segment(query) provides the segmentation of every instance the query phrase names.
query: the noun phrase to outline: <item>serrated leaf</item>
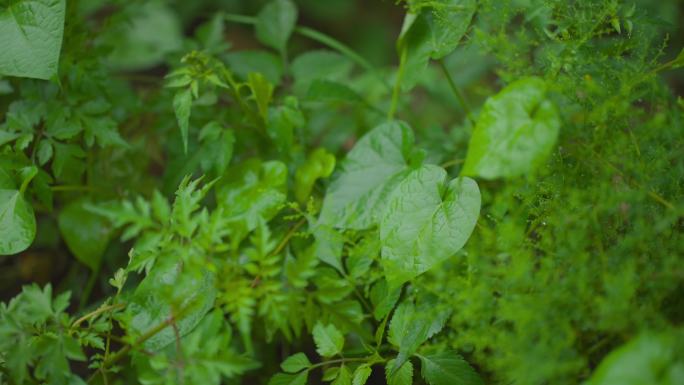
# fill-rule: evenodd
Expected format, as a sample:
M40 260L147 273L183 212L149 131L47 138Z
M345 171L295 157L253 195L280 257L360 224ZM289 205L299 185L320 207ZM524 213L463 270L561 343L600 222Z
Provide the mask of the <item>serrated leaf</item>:
M25 199L20 191L15 187L14 183L10 177L4 170L0 169L0 235L0 255L9 255L16 254L23 251L29 247L35 238L36 232L36 221L34 212L32 207Z
M297 374L290 374L280 373L276 374L269 380L268 385L306 385L308 377L308 371L304 371Z
M175 94L173 101L173 107L181 133L182 140L183 142L184 152L187 153L188 139L189 121L191 112L192 98L191 89L187 88L179 91Z
M404 122L390 122L379 125L360 139L342 162L337 176L330 185L324 200L320 216L320 223L344 229L365 229L376 225L380 219L389 195L397 184L404 178L408 170L414 138L411 129Z
M257 17L256 27L256 36L262 43L279 51L284 51L296 24L298 11L296 6L291 0L273 0L264 6L259 13Z
M388 361L385 367L385 374L388 385L413 385L413 364L409 361L404 362L398 369L394 369L396 365L395 359L393 359Z
M364 364L357 367L353 374L352 385L363 385L366 383L372 372L371 368L368 364Z
M672 68L675 68L673 69L684 67L684 47L679 53L675 59L674 59Z
M58 217L58 223L59 229L69 249L73 254L77 260L94 270L96 270L100 264L103 255L109 242L112 229L108 221L103 217L87 209L84 200L71 203L62 209Z
M413 171L399 183L389 197L383 218L380 225L380 234L382 246L382 263L390 287L395 287L423 273L454 254L463 247L473 230L479 216L480 204L480 193L476 182L469 178L458 178L447 182L447 173L442 168L432 165L426 165Z
M427 355L417 355L421 361L421 376L431 385L482 385L483 381L476 371L464 360L459 355L454 352L444 352Z
M330 384L333 385L351 385L352 378L351 374L349 370L346 366L342 365L335 380Z
M338 331L336 327L332 324L325 325L319 322L313 327L313 336L317 353L323 357L330 357L339 354L342 350L344 343L344 338L341 332Z
M513 82L496 95L490 98L485 102L470 141L462 175L477 176L487 179L513 177L529 173L542 164L551 152L557 138L561 123L557 110L551 101L546 96L546 82L540 78L530 77Z
M297 353L291 356L290 356L282 362L280 366L284 372L289 373L295 373L307 368L312 365L308 358L304 353Z
M4 4L0 11L0 75L16 76L43 79L49 79L57 74L59 57L62 43L66 5L66 0L22 0Z

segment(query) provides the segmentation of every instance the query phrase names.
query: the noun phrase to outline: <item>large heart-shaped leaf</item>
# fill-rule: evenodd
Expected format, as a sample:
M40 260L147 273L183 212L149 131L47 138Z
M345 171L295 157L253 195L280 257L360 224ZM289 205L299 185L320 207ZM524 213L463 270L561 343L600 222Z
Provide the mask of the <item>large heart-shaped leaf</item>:
M7 173L0 169L0 255L9 255L16 254L24 250L30 246L34 239L36 234L36 221L33 209L25 200L22 193L16 188L13 181Z
M94 213L86 209L86 203L82 201L71 203L60 212L58 219L58 223L60 231L69 249L79 261L94 270L96 270L99 264L109 242L112 229L110 223L102 216Z
M469 176L477 176L487 179L518 176L530 172L544 162L555 144L561 124L559 115L554 105L546 96L546 83L540 78L530 77L512 83L495 96L488 99L483 108L470 141L468 152L462 174Z
M5 1L0 4L0 75L16 76L43 79L48 79L57 73L59 56L62 42L66 4L65 0L21 0L17 1Z
M465 177L447 181L447 173L442 168L432 165L425 165L413 171L402 181L398 184L389 198L380 227L380 233L382 245L382 263L391 287L401 284L426 271L457 252L467 241L477 221L480 208L480 191L475 181Z
M328 189L321 212L320 222L337 228L354 229L365 229L376 225L384 209L387 198L397 184L403 179L407 172L414 140L412 130L403 122L389 122L375 128L359 140L342 163L339 173Z

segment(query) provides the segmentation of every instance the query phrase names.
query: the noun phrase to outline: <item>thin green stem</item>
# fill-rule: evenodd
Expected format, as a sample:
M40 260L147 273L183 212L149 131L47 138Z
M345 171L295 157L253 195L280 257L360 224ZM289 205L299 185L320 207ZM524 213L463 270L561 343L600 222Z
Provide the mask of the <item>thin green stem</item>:
M100 274L102 263L102 261L100 261L94 270L92 270L84 291L82 293L79 304L79 309L83 309L87 303L87 302Z
M368 361L373 357L360 357L358 358L344 358L326 361L321 362L313 365L307 368L308 371L327 365L340 363L353 362L359 362ZM376 361L379 362L383 362L381 361Z
M455 83L446 66L443 59L437 61L441 69L444 74L451 89L461 105L461 106L465 113L468 120L474 125L476 123L472 117L471 110L468 103L463 95Z
M463 163L466 160L462 159L455 159L444 162L439 167L446 168Z
M73 328L77 327L82 323L89 319L94 318L107 311L116 310L124 308L127 305L124 303L116 303L118 304L113 304L101 307L91 312L86 314L78 319L72 323L71 327Z

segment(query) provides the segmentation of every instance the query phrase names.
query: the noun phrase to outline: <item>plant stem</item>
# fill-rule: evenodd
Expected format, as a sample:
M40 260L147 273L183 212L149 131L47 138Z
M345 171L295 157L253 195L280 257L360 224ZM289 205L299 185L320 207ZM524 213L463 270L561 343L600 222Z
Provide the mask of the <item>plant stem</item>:
M82 323L89 319L96 317L105 312L112 310L117 310L125 307L127 305L124 303L116 303L118 304L113 304L101 307L91 312L86 314L75 321L71 326L72 328L77 327Z
M465 113L468 120L475 126L475 122L472 116L471 111L468 103L465 98L456 85L445 64L443 58L437 61L448 82L449 86L461 105Z
M320 367L327 365L339 363L353 362L357 362L368 361L370 357L360 357L358 358L344 358L326 361L315 364L311 366L307 369L309 371L314 369Z

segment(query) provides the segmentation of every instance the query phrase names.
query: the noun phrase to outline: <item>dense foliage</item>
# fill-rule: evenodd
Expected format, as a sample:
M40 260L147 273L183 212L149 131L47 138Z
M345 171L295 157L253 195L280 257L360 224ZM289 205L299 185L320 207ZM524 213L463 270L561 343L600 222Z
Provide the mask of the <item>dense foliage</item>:
M0 293L0 384L176 384L267 383L273 385L333 384L448 385L504 384L669 385L684 384L684 99L680 98L684 64L682 6L679 1L563 0L408 0L395 2L338 0L198 1L0 0Z

